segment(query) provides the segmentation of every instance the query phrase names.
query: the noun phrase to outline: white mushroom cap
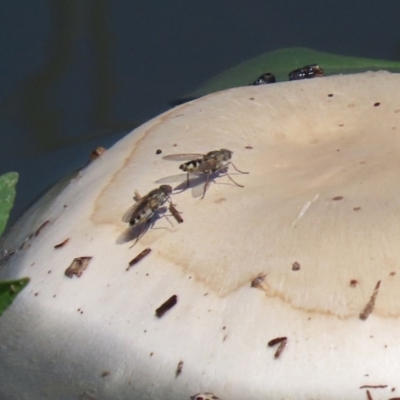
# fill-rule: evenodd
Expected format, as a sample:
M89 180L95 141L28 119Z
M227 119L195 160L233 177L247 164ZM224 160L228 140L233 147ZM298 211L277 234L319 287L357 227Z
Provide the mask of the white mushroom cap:
M44 221L51 221L0 269L0 279L30 276L32 281L0 319L0 393L4 398L61 399L77 398L186 400L200 392L211 392L223 400L296 399L366 399L364 384L385 387L369 389L374 399L399 396L400 324L400 184L400 75L379 72L239 88L214 94L166 112L131 133L79 174L49 206L36 206L10 234L3 245L7 248L18 248ZM172 197L185 222L178 225L173 218L159 218L133 248L124 239L128 225L120 220L132 203L134 189L142 195L157 187L156 180L179 173L178 164L161 159L163 155L177 153L203 153L222 148L232 149L234 166L251 174L237 174L231 166L228 171L243 188L236 186L225 176L216 177L203 199L193 198L189 189ZM63 273L75 257L93 257L80 278L68 279ZM159 319L154 311L174 294L178 303ZM276 348L266 344L276 337L287 337L286 349L275 359ZM127 272L128 262L148 246L153 251ZM59 249L53 247L69 237L70 241ZM256 289L250 283L260 276Z

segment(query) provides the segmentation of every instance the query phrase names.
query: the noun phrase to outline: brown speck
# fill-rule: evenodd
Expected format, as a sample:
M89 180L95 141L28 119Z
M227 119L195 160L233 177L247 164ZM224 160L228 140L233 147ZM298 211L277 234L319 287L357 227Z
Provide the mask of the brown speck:
M387 385L364 385L359 388L361 389L365 389L372 388L370 389L386 388L389 386Z
M389 273L390 276L394 276L396 273L397 272L393 271Z
M279 358L280 355L285 347L287 343L287 337L280 337L273 339L268 342L268 346L271 347L275 346L275 345L279 344L279 346L275 353L274 358Z
M103 371L101 375L102 379L103 378L107 376L110 375L110 371Z
M338 152L340 152L340 149L335 150Z
M209 293L204 293L203 296L207 296L208 294Z
M57 295L53 295L53 298L57 297L55 296Z
M349 108L354 108L355 106L355 104L353 103L351 103L346 106Z
M342 127L344 126L344 124L340 124L337 126Z
M72 278L74 274L75 275L79 278L87 267L92 258L93 257L86 256L84 257L79 257L74 259L71 264L65 271L65 275L70 278Z
M390 390L393 392L397 389L394 387Z
M223 340L223 342L225 342L228 336L229 335L224 335Z
M157 308L155 312L157 317L161 318L164 314L177 304L177 295L173 295L159 307Z
M31 267L35 265L35 262L34 262L30 265Z
M183 367L184 362L181 359L178 364L175 372L175 376L176 378L181 374Z
M262 273L255 278L251 281L251 287L255 288L259 288L264 280L265 280L266 276L266 274L262 274Z
M372 295L369 301L361 313L360 312L359 318L362 320L366 320L373 310L378 293L381 281L378 281L375 287Z
M214 201L214 203L219 204L225 201L226 201L226 199L222 197Z
M333 97L335 95L331 94L328 94L328 97Z
M373 399L369 391L369 390L366 391L367 397L368 400L373 400Z
M245 146L245 149L253 149L253 147L249 145L250 146Z
M152 357L154 353L152 351L150 354L150 357Z
M173 147L177 147L177 144L173 144Z
M361 210L361 207L355 207L354 206L353 211L357 211Z
M50 222L48 219L47 221L43 222L37 230L36 229L35 236L38 236L42 231Z
M374 107L376 107L380 105L381 103L380 102L376 102L375 104L374 102Z
M158 155L162 153L162 150L161 149L157 149L156 152L157 156Z
M106 150L104 147L97 147L96 149L91 152L89 159L91 161L93 161L101 156Z
M182 219L181 214L175 207L172 203L170 203L169 210L174 217L175 219L179 224L184 222L183 217Z
M393 112L397 113L400 113L400 109L397 109Z
M344 199L343 198L343 196L334 196L336 197L332 198L332 200L337 201Z
M352 287L356 287L359 282L357 280L353 279L350 281L350 286Z
M70 239L68 238L66 239L60 243L54 246L55 249L58 249L62 247L68 243Z
M136 264L145 257L152 251L150 248L146 248L134 258L129 262L129 265L127 269L126 269L127 271L133 266Z
M35 296L38 296L39 292L37 292L33 295Z
M293 263L292 266L292 271L296 271L300 270L300 265L297 261Z
M250 97L249 100L254 100L254 97Z

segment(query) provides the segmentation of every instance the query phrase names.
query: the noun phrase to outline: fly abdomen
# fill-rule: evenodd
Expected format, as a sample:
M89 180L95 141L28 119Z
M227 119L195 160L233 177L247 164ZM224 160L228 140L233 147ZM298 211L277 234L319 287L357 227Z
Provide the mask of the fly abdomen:
M187 172L194 172L198 168L201 163L202 160L200 159L197 159L186 162L179 167L182 171Z
M145 208L140 212L137 215L133 216L129 222L130 227L131 226L135 226L147 221L149 219L150 219L153 214L153 211L150 209Z

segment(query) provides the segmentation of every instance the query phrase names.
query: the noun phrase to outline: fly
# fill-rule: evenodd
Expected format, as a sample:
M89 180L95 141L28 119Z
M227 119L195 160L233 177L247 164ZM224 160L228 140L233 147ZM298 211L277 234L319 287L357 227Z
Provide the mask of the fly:
M324 73L322 69L319 65L315 64L311 64L313 65L307 65L301 68L294 70L289 73L289 81L296 80L308 79L316 77L323 77Z
M139 235L137 236L136 241L139 239L142 234L145 227L145 223L149 221L157 210L163 206L165 202L170 201L170 195L172 192L172 187L168 185L161 185L160 187L155 189L151 191L146 195L142 197L135 191L135 196L136 202L133 206L128 209L122 218L123 222L129 223L130 227L137 227L143 224L143 227Z
M180 161L186 159L190 160L180 165L179 168L183 171L187 173L186 178L186 188L190 186L190 179L189 181L190 174L206 174L206 182L203 191L202 198L204 198L206 192L210 181L210 176L215 173L225 170L228 177L236 186L245 187L234 181L232 177L228 174L227 170L230 164L238 172L242 174L248 174L248 172L241 171L230 161L232 157L233 152L226 149L217 150L211 151L204 155L198 154L177 154L164 156L163 159L167 160Z

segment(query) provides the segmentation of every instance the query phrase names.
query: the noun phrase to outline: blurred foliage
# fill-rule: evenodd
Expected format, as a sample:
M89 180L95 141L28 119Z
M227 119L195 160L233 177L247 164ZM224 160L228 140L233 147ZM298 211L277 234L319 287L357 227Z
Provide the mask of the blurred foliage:
M18 173L14 172L10 172L0 176L0 235L3 233L12 207L14 202L16 192L15 187L18 180ZM29 282L29 278L22 278L22 279L10 281L0 281L0 316L4 311L14 300L20 292Z

